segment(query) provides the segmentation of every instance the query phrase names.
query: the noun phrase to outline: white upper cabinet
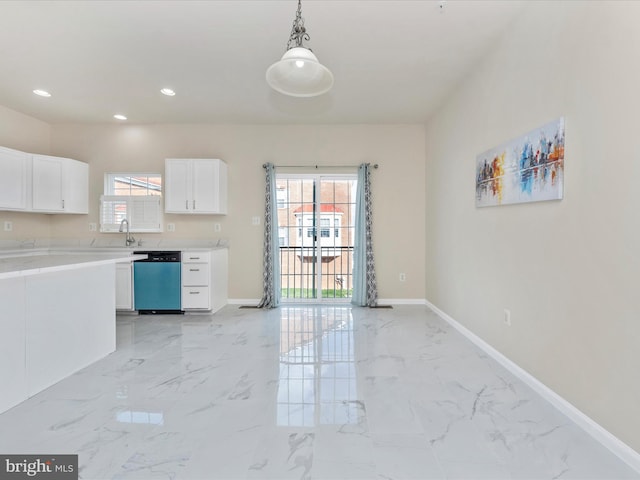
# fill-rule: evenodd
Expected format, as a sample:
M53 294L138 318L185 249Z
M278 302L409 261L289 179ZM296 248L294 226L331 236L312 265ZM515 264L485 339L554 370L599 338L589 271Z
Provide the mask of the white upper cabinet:
M190 213L189 204L192 196L190 191L191 187L190 176L191 178L190 167L191 161L178 159L167 159L165 162L165 177L164 181L165 197L165 212L174 213Z
M63 193L64 213L88 214L89 210L89 191L88 187L89 165L83 162L70 159L65 159L63 182Z
M63 163L61 158L39 155L33 155L32 172L32 208L34 211L47 212L62 212L64 208L63 203Z
M227 165L224 161L217 159L167 159L165 163L165 213L195 214L227 214Z
M32 211L48 213L88 213L88 164L71 159L37 154L32 156Z
M4 147L0 147L0 210L27 210L27 192L28 166L30 158L29 154L15 150L9 149Z

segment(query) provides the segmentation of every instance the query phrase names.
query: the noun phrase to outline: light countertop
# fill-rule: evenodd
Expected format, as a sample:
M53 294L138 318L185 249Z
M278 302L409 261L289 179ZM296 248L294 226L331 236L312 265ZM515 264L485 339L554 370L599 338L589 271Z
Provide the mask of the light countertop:
M143 241L141 245L125 246L122 239L116 239L98 240L94 239L82 240L34 240L0 241L0 257L24 255L31 255L45 253L77 254L94 253L131 253L139 251L208 251L229 248L228 243L221 240L205 241L201 240Z
M53 272L108 264L112 263L129 262L146 258L146 255L135 255L128 251L115 251L111 253L102 252L88 253L58 253L54 252L48 253L44 252L34 253L30 255L8 256L0 259L0 280L28 275L34 275Z
M104 240L34 240L6 241L0 242L0 279L10 278L28 275L73 269L110 263L128 262L146 258L146 255L137 255L133 252L142 251L206 251L229 248L226 241L220 240L205 241L199 240L152 241L148 240L143 241L142 245L124 246L122 238Z

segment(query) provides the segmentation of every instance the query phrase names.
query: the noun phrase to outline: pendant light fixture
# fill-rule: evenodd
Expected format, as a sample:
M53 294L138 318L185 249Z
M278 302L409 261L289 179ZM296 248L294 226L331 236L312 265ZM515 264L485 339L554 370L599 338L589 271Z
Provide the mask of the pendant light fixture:
M270 87L283 94L296 97L311 97L323 94L330 90L333 84L333 76L330 70L318 62L317 58L309 48L303 45L303 40L308 41L310 38L304 26L304 20L301 14L301 0L298 0L298 8L287 45L287 49L280 61L273 64L267 69L266 80Z

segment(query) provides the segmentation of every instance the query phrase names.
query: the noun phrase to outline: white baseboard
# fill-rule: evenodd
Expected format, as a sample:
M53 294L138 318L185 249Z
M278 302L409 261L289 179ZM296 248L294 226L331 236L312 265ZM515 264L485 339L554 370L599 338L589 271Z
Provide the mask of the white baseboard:
M447 322L477 346L535 391L599 442L640 474L640 454L623 442L566 400L483 340L426 299L425 305Z
M391 298L387 299L381 298L383 299L378 299L377 303L380 305L425 305L426 301L425 299L403 299Z
M249 305L256 306L260 303L260 299L228 299L226 304L233 305Z
M383 305L424 305L429 303L424 299L402 299L391 298L387 299L378 299L378 304ZM260 301L260 299L228 299L227 304L232 305L257 305ZM288 305L305 305L304 301L297 303L292 303ZM351 304L347 302L339 302L347 306Z

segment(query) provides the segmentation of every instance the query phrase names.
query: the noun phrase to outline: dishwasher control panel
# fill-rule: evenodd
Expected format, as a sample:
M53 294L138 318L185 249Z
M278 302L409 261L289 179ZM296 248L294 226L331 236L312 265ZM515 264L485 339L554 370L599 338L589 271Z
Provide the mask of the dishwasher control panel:
M181 262L181 251L134 251L134 254L145 254L149 258L142 260L138 260L138 262Z

